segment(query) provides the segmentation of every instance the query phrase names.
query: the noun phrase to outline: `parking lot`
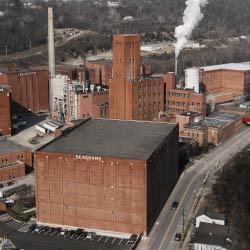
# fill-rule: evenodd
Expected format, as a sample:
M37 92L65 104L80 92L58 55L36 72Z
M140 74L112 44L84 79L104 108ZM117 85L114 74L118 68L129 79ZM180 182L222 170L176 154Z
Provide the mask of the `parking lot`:
M44 226L39 226L35 224L20 222L13 219L7 215L0 215L0 236L7 236L14 244L17 248L32 249L63 249L67 250L74 249L86 249L120 250L127 250L134 249L138 242L138 236L134 236L130 238L125 238L111 237L98 234L91 232L84 231L83 229L72 230L68 230L60 228L55 228Z

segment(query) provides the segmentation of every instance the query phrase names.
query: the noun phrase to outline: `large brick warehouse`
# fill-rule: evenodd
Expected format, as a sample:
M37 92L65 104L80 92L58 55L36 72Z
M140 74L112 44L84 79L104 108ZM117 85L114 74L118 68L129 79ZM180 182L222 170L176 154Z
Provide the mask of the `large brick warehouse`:
M36 151L34 156L35 164L37 222L119 232L147 234L151 228L169 195L177 179L178 161L177 157L178 135L178 126L174 124L137 121L111 120L100 119L92 119L84 122L67 134L60 137Z

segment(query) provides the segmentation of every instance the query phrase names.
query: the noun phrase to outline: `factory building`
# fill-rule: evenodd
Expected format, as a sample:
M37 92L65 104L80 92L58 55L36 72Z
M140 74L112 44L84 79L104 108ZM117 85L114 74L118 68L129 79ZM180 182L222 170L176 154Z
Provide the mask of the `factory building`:
M247 102L243 103L240 101L235 101L237 102L232 102L218 105L217 108L218 111L221 112L225 112L229 113L238 114L242 116L249 116L250 114L250 102Z
M207 94L218 93L232 93L235 97L243 95L250 93L250 62L244 63L234 63L218 65L209 66L203 67L204 73L203 78L206 89Z
M88 71L94 71L93 74L89 74L90 77L89 78L94 85L103 85L108 86L109 84L109 79L112 78L112 61L106 60L100 60L96 61L87 61L86 63L86 67Z
M238 132L243 126L241 119L242 115L224 112L219 112L215 111L211 113L205 118L197 120L192 120L190 112L190 118L189 123L183 124L185 120L179 118L189 114L181 114L178 118L179 127L181 127L180 135L193 138L197 140L200 145L205 145L209 143L216 145L224 141L230 137Z
M88 119L65 135L60 137L36 151L34 155L35 167L36 201L37 220L42 223L62 225L109 231L148 234L163 206L168 198L177 179L178 165L178 126L174 124L152 122L104 119Z
M15 143L11 141L4 138L0 138L0 181L6 181L10 179L21 177L25 175L25 166L31 167L32 165L32 154L30 150L25 147Z
M159 112L164 110L165 106L165 90L164 77L161 75L145 75L141 73L145 73L147 68L141 66L140 47L140 35L115 35L113 38L113 77L109 82L109 117L115 119L150 120L156 120Z
M47 112L49 103L48 98L48 71L44 70L37 70L21 69L17 68L14 64L0 64L0 85L9 85L12 94L13 106L13 113L23 113L29 111L36 113L39 112Z
M91 117L98 118L108 118L108 103L109 99L108 94L108 89L103 87L102 85L95 86L89 81L71 81L67 76L63 75L57 75L51 79L52 84L53 98L53 110L52 115L54 119L60 122L68 122L79 119L83 119Z
M202 117L206 117L206 96L200 89L200 77L199 79L200 74L199 69L196 68L186 69L185 76L185 86L177 85L176 80L174 73L168 73L166 79L166 116L171 122L175 122L176 116L178 114L190 111L200 113Z
M11 93L6 89L0 86L0 137L1 135L10 136L11 134L11 97Z
M99 90L97 86L97 88L94 88L93 92L90 91L86 93L80 93L77 95L78 109L78 119L83 119L91 117L96 118L108 118L109 116L109 93L108 89L101 88L101 85Z

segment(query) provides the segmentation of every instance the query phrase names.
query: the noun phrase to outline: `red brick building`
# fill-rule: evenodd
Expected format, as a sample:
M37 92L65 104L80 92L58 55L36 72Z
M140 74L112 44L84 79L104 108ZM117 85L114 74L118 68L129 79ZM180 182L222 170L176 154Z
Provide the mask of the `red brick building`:
M229 92L234 94L234 96L239 96L250 92L250 65L247 63L229 63L231 64L226 64L210 66L204 67L203 77L204 83L206 87L206 91L208 94L222 92Z
M81 93L77 95L78 108L77 106L78 119L93 117L94 118L108 118L109 112L109 103L108 105L109 99L109 93L108 89L101 89L103 90L86 93Z
M109 103L108 87L105 88L101 85L96 86L88 81L84 82L78 81L72 81L65 75L58 75L52 79L53 93L53 118L61 122L69 122L75 120L87 118L91 117L98 118L107 118L109 113L109 108L108 101Z
M9 85L12 93L13 107L13 113L22 113L26 111L37 112L47 112L49 104L48 97L48 70L38 70L18 69L12 64L8 65L0 65L0 85Z
M177 160L178 148L178 127L174 124L134 121L92 119L84 122L65 136L60 137L36 151L35 156L36 208L38 222L111 231L131 233L148 233L153 225L172 189L177 179L178 165Z
M1 90L1 85L0 88L0 137L1 135L10 136L11 134L11 98L11 94L8 90L2 89Z
M9 140L3 139L1 140L0 141L0 181L4 181L15 178L21 177L25 175L25 165L31 167L32 167L32 154L30 150L24 147Z
M181 135L194 138L198 141L200 145L203 145L209 143L216 145L224 141L230 137L238 132L243 126L240 115L236 114L221 112L211 112L205 119L198 122L192 122L185 124L180 125L183 129Z
M147 76L141 75L141 72L146 71L141 69L140 46L140 36L136 35L121 35L113 37L113 77L110 81L109 86L109 117L115 119L150 120L156 120L160 111L164 110L164 90L165 86L164 81L164 77L160 76L148 75Z
M89 81L90 79L92 83L96 85L103 85L108 86L109 84L109 79L113 78L112 77L112 61L104 60L100 60L102 61L87 61L86 63L86 67L88 71L94 70L94 74L89 73Z
M190 123L195 122L196 119L200 120L201 118L201 114L197 112L188 111L186 112L181 113L177 115L176 116L176 123L180 124L179 125L179 133L181 134L184 130L184 125Z
M197 93L192 89L188 89L181 87L176 88L176 80L174 75L175 74L171 72L167 74L166 79L166 112L169 116L171 122L175 122L176 115L185 112L191 111L200 113L202 117L206 117L206 95L201 93Z

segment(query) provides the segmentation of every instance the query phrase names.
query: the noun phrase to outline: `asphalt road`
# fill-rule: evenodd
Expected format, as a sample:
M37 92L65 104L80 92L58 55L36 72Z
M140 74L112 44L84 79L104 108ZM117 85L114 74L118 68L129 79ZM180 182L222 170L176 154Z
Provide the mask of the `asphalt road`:
M191 167L182 174L156 222L147 239L141 245L139 249L152 250L174 250L178 248L178 243L174 239L175 232L182 232L183 228L183 208L184 210L184 223L185 223L188 215L191 211L194 202L195 194L203 183L205 172L206 176L214 170L217 166L217 157L218 159L219 166L221 166L244 147L250 143L250 132L249 128L244 128L236 135L232 137L206 155L206 165L204 157L195 161ZM178 201L179 205L176 210L172 210L171 207L173 201Z

